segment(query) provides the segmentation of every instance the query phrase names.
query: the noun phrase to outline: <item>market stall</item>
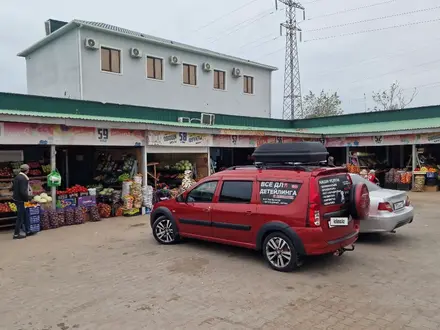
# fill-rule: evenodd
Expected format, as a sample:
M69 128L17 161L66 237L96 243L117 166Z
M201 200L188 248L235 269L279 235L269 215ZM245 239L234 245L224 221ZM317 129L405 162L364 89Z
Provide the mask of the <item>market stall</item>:
M12 190L13 186L13 181L15 177L20 171L20 166L25 163L29 165L30 169L28 174L29 180L29 184L34 194L49 193L50 195L50 190L47 185L47 176L51 171L50 161L48 157L49 151L49 147L35 146L3 146L0 152L0 228L12 228L15 224L17 213L17 208L12 198L13 194Z

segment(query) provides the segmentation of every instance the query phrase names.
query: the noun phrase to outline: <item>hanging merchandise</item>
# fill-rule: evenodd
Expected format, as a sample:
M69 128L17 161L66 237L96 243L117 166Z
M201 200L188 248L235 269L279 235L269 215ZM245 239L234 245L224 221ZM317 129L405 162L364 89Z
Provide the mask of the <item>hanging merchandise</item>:
M47 177L47 183L48 187L57 187L61 186L61 176L59 172L55 168Z
M182 185L181 186L183 190L186 190L190 188L195 182L192 178L192 171L190 170L185 170L184 175L184 177L182 181Z

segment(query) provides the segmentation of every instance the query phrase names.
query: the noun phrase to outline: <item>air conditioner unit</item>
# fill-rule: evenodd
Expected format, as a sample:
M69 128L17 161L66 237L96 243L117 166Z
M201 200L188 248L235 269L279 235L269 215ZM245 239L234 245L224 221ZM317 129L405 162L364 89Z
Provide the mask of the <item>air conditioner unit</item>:
M141 51L137 48L134 47L130 49L130 56L134 58L141 58L142 56L142 55Z
M189 117L178 117L178 122L181 123L190 123L191 121Z
M233 68L232 73L233 76L236 77L240 77L241 75L241 69L237 68Z
M207 72L208 72L212 70L211 64L209 63L203 63L203 70Z
M180 64L180 59L176 56L170 56L169 60L170 62L170 64L176 65Z
M215 115L213 114L202 113L201 116L201 123L202 125L206 125L210 126L214 125L215 119Z
M98 44L97 44L96 40L95 40L91 38L86 38L85 41L85 46L86 48L95 50L99 48Z

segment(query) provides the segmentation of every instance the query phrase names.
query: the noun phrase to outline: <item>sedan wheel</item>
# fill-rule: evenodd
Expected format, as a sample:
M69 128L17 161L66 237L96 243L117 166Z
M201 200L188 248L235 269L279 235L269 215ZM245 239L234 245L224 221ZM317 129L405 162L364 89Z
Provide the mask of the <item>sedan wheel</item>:
M281 233L276 232L271 234L266 238L263 246L264 250L264 255L267 261L272 268L276 270L286 272L291 271L298 266L297 260L298 262L297 254L293 245L288 237Z
M158 242L162 244L172 244L178 241L177 231L176 228L172 220L169 219L165 216L161 216L154 222L153 227L153 235Z

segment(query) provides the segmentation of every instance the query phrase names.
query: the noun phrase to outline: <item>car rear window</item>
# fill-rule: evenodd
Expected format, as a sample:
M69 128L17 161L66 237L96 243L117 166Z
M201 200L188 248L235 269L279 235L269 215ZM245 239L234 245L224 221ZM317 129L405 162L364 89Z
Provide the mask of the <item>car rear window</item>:
M335 175L337 176L332 176L321 178L318 181L322 204L325 206L345 204L349 202L349 198L351 186L351 183L347 177L347 175Z
M369 191L374 191L382 189L378 186L356 174L351 174L351 177L354 184L356 184L363 183L367 185Z
M292 203L296 198L301 187L301 183L297 183L274 181L260 181L259 184L259 190L260 200L262 204L275 205L288 205Z

